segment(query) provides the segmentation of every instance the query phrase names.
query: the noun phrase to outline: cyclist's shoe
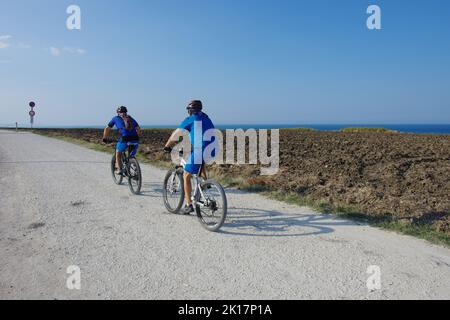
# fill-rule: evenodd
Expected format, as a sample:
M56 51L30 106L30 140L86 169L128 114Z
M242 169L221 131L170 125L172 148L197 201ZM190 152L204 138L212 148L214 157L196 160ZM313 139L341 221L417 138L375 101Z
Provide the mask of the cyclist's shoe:
M125 175L123 170L121 169L116 168L115 173L117 175L124 176Z
M189 215L190 213L194 212L194 209L192 204L187 204L181 209L180 213L185 215Z

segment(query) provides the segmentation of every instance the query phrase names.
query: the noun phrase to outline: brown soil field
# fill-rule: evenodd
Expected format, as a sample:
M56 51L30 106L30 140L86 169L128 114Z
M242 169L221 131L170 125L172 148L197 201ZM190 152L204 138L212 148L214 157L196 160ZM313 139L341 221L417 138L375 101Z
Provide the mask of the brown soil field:
M362 214L374 216L389 215L395 220L404 220L418 224L431 225L439 231L450 234L450 135L432 135L370 132L349 133L345 132L312 132L292 129L280 130L280 170L275 176L259 176L259 166L251 165L213 165L210 170L216 175L233 181L239 181L241 186L253 186L267 190L279 190L283 192L293 192L308 199L324 201L334 205L347 205L359 209ZM141 141L140 154L152 162L170 160L161 150L171 133L171 129L145 129ZM96 129L39 129L38 133L53 136L62 136L80 139L92 143L101 144L102 130Z

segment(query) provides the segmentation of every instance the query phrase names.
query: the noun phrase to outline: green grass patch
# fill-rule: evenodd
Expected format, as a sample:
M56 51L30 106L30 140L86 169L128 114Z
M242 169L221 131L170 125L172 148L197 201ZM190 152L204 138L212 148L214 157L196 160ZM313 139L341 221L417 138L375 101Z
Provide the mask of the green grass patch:
M443 232L437 231L433 226L429 225L420 225L412 223L408 221L385 221L383 222L379 222L374 224L374 226L384 229L394 231L399 233L408 235L427 240L432 243L439 244L443 245L450 248L450 235Z
M61 140L72 143L94 150L108 153L112 156L114 153L114 146L111 144L106 145L106 144L95 143L91 142L81 139L75 138L54 134L47 134L46 132L35 130L33 133ZM152 160L148 158L143 154L139 151L136 156L136 157L140 162L145 163L151 164L160 168L168 169L172 167L170 161L156 160Z
M216 180L220 183L225 187L229 187L233 188L234 187L239 188L243 183L243 179L239 177L234 177L226 175L220 174L211 169L208 168L208 175L212 178Z
M34 133L57 139L76 144L98 151L100 151L105 152L113 154L113 149L111 146L94 143L80 139L64 136L61 135L47 134L43 132L39 131L33 131L33 133Z

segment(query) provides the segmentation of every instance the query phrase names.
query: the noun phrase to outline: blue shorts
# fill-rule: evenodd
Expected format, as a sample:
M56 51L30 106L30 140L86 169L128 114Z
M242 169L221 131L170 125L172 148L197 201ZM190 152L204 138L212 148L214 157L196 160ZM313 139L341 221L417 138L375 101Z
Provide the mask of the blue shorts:
M134 158L138 150L139 146L139 141L134 141L126 142L119 140L116 146L116 151L120 152L122 153L126 151L128 146L132 144L133 148L130 154L130 158Z
M199 174L200 169L202 165L203 164L195 164L194 157L194 152L192 152L187 162L184 166L183 168L184 170L185 171L191 174ZM204 162L203 163L204 165Z

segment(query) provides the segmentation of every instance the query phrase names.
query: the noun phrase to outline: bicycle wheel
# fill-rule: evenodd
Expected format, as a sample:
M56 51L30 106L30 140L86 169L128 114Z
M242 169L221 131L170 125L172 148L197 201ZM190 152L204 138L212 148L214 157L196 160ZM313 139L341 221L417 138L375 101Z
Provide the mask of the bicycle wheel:
M201 223L207 230L215 232L221 228L225 221L227 213L227 200L225 192L222 186L214 180L208 180L199 185L203 193L204 197L201 196L200 191L198 194L195 208L197 216Z
M164 179L163 190L163 196L164 204L167 210L171 213L178 213L182 206L184 201L184 194L183 175L179 170L175 169L170 169L167 173Z
M120 185L121 184L123 180L123 176L118 174L116 174L116 157L114 154L111 161L111 171L113 179L114 182L118 185Z
M132 193L138 195L140 192L142 184L142 175L139 163L138 162L135 158L131 158L130 160L129 158L128 169L128 177L129 187Z

